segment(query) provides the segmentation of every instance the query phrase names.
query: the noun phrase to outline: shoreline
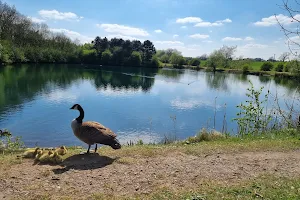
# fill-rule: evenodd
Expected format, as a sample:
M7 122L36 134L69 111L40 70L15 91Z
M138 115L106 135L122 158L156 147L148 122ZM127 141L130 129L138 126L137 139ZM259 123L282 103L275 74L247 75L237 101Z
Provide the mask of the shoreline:
M89 68L90 67L94 69L98 69L102 67L124 67L124 68L128 67L139 68L160 69L172 69L179 70L188 69L197 71L214 72L206 67L202 67L190 66L187 65L182 67L178 67L166 66L168 65L158 67L144 66L138 66L108 65L96 64L76 63L39 63L27 62L25 63L12 63L8 64L0 63L0 67L3 67L13 65L21 65L25 64L34 65L43 65L47 64L60 65L70 65L81 66L85 68ZM234 69L216 68L215 72L225 73L236 74L250 75L261 76L267 76L283 78L288 78L299 79L299 77L288 72L265 71L258 71L250 70L246 72L240 69Z

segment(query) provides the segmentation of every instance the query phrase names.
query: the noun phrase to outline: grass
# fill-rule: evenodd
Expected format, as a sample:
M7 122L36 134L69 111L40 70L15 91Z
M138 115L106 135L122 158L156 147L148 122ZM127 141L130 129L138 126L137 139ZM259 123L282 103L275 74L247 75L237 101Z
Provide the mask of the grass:
M275 69L278 64L286 64L286 62L273 62L274 67L273 67L271 71L261 71L261 67L264 62L262 61L252 61L248 63L249 67L249 71L247 72L248 74L259 75L261 74L275 76L282 76L291 77L293 76L291 73L287 72L276 72ZM218 67L217 66L216 71L234 73L243 73L242 66L238 66L234 68L230 68ZM208 61L204 60L206 61L201 61L200 67L192 66L188 65L184 65L183 67L189 69L208 69L205 67L205 63ZM173 65L174 64L167 63L162 63L161 67L174 68Z
M226 185L215 182L210 181L199 183L197 189L191 191L189 188L183 188L180 190L174 190L167 187L159 188L151 194L143 195L144 194L136 195L133 197L122 197L111 195L107 196L107 194L92 194L91 199L95 200L110 199L114 200L119 199L138 199L167 200L169 199L180 200L184 199L189 200L203 200L210 199L208 200L231 199L287 199L300 199L300 178L295 178L277 177L270 174L266 174L251 180L241 182L238 184L230 184Z

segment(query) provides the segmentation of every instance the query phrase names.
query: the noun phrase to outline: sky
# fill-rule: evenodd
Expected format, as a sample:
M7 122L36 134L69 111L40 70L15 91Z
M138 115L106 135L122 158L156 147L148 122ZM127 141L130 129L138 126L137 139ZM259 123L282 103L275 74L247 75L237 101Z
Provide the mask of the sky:
M231 46L237 46L236 57L240 56L254 58L258 57L267 59L275 55L276 59L284 52L290 51L286 44L286 39L275 19L274 15L276 14L281 22L289 28L296 28L298 24L291 21L287 12L280 7L282 0L149 0L71 0L49 0L45 1L35 0L4 0L7 4L14 5L19 12L29 17L34 21L47 23L50 29L55 32L63 32L72 39L79 39L82 43L91 41L97 36L110 38L115 37L120 37L131 40L136 39L143 41L148 39L154 43L156 49L162 49L175 48L182 52L183 56L195 57L204 54L208 54L224 45ZM300 19L300 14L295 18Z

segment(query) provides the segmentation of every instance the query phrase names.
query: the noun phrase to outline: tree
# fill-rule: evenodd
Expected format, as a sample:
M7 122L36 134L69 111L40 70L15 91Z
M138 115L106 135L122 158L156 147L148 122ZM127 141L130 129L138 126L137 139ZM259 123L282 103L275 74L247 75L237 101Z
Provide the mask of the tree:
M299 32L298 28L290 27L285 26L286 22L285 24L286 21L290 22L287 24L296 24L298 27L300 23L300 21L299 17L300 11L298 8L292 8L292 5L297 6L299 6L300 4L299 0L294 0L294 2L292 3L287 0L281 0L283 1L283 5L280 6L288 13L289 19L285 19L281 21L279 20L281 19L276 16L278 15L275 15L276 20L287 39L287 41L291 54L296 55L297 57L297 52L300 48L300 44L299 40L300 36L300 32Z
M181 66L185 64L185 60L184 57L176 53L173 53L170 58L170 63L171 63L176 66Z
M130 65L137 66L141 66L142 62L142 58L140 52L136 51L134 51L131 53L130 60Z
M101 59L102 63L106 65L109 64L112 56L112 54L109 49L106 49L103 53L102 51Z
M285 52L281 54L279 58L279 60L282 60L280 61L285 62L288 58L289 60L290 53L289 52Z
M219 50L216 50L212 52L208 58L207 63L207 67L211 69L211 70L215 72L218 65L219 66L223 66L225 62L226 59L223 53Z
M229 60L232 60L233 58L233 56L237 48L237 46L225 46L225 45L219 49L220 53L222 54L225 59L223 64L223 68L224 66L225 68L229 66Z
M156 50L152 42L148 40L146 40L145 42L144 40L143 47L143 62L145 63L149 63L151 60L153 56L156 52Z
M193 66L199 66L200 64L200 60L196 58L194 58L190 60L189 64Z

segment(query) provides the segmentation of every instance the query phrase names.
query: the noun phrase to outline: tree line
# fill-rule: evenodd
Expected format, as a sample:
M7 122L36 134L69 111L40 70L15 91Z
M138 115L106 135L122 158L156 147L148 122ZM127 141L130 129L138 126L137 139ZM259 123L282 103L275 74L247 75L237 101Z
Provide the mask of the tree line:
M0 0L0 63L74 63L105 64L114 65L154 66L159 67L159 61L155 56L156 50L152 42L148 40L144 41L143 43L137 40L132 41L115 38L110 39L97 37L90 43L82 45L75 41L73 41L68 37L62 33L53 33L45 23L34 23L31 19L17 11L15 7L4 3Z

